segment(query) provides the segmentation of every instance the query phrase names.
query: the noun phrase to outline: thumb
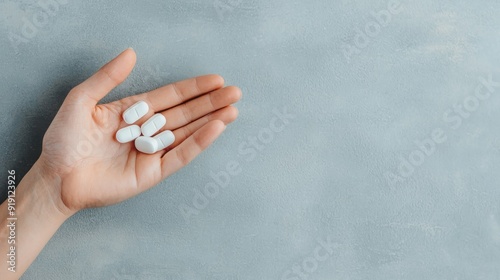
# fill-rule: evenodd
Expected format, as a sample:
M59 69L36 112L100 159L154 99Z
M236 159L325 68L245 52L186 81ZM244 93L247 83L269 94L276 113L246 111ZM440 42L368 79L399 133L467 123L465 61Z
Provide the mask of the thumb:
M129 76L135 65L136 61L136 52L130 48L124 51L97 71L97 72L85 81L71 90L68 97L72 97L77 100L81 100L94 106L113 89L124 81Z

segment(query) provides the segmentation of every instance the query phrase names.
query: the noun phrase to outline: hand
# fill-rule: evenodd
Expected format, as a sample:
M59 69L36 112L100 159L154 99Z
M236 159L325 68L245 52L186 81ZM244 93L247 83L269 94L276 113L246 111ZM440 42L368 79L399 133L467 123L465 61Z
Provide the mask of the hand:
M3 261L0 267L0 279L19 279L60 226L74 213L84 208L104 206L122 201L148 189L186 165L212 143L237 116L237 109L230 105L241 99L241 91L235 87L223 87L224 81L220 76L214 75L203 76L179 82L145 93L106 104L96 104L109 92L126 79L134 67L136 60L135 51L128 49L70 92L44 136L42 153L39 159L21 181L16 189L16 230L23 233L16 238L16 249L17 263L11 272L12 264ZM122 144L115 140L117 130L127 125L122 119L122 112L140 99L149 104L150 112L136 123L141 124L155 113L162 113L168 121L164 128L174 132L176 140L168 149L149 155L138 152L132 143ZM0 254L5 256L13 250L7 242L10 234L9 227L8 200L0 204L0 245Z
M241 99L241 90L236 87L224 87L223 78L217 75L207 75L171 84L152 91L106 104L96 104L110 91L125 80L132 70L136 61L136 53L131 49L127 49L86 81L71 90L49 128L44 136L42 153L37 165L42 173L56 177L60 185L47 184L47 188L58 188L49 192L59 195L54 200L60 210L71 215L75 212L84 208L105 206L123 201L148 189L186 165L211 144L224 130L226 126L237 118L238 112L236 108L230 105ZM147 102L150 108L149 113L135 124L140 125L155 113L162 113L168 121L163 130L172 130L176 138L175 142L167 149L151 155L141 153L136 150L133 142L122 144L115 140L115 134L117 130L128 125L122 119L122 112L140 99Z

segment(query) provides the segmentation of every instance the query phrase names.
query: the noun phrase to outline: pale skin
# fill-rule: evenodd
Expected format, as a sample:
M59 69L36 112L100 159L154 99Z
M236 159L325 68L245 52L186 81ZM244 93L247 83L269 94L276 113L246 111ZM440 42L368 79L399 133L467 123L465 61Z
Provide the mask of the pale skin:
M131 49L127 49L103 67L87 80L71 90L43 138L42 154L30 170L19 183L16 192L16 263L15 272L8 271L7 255L9 251L9 239L7 200L0 207L0 279L19 279L64 221L82 209L112 205L137 195L151 188L189 163L218 138L228 125L237 118L238 110L233 106L241 97L241 89L231 86L225 87L223 78L218 75L206 75L178 82L144 93L106 104L97 104L101 99L129 76L136 62L136 53ZM150 108L149 113L138 121L139 125L155 113L161 113L168 119L164 129L173 130L176 141L168 148L151 155L141 153L136 150L133 143L121 144L115 140L114 135L118 129L127 126L121 116L124 110L139 100L147 102Z

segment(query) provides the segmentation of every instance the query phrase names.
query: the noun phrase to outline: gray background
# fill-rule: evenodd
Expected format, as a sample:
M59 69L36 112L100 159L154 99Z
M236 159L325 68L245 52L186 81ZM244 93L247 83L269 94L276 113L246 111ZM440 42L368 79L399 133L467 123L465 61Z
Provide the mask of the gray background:
M306 279L500 279L500 193L498 171L500 164L500 87L457 127L442 117L450 108L472 96L481 76L500 81L500 3L496 1L402 1L402 9L364 45L358 43L358 52L347 58L344 46L353 45L357 32L375 20L371 13L387 9L389 1L311 0L123 1L119 0L66 1L31 38L17 44L11 41L22 36L23 18L31 22L42 10L35 0L0 0L0 116L2 137L0 170L14 169L24 175L40 153L41 139L67 92L122 50L132 46L138 53L138 64L128 81L106 98L112 100L149 90L170 82L206 73L220 73L229 84L240 86L244 93L238 120L215 145L192 164L148 192L116 206L79 212L63 225L23 278L29 279L300 279L285 273L306 260ZM195 192L211 182L210 171L219 172L231 161L239 161L242 171L197 214L185 219L178 208L183 204L192 207ZM393 184L386 178L387 171L397 175L401 156L406 158L419 147L414 142L428 138L434 129L442 129L448 138L409 176ZM239 146L269 130L274 111L285 108L295 117L282 132L276 133L253 158L241 153ZM310 268L314 249L328 237L336 244L332 255ZM3 199L7 188L2 184Z

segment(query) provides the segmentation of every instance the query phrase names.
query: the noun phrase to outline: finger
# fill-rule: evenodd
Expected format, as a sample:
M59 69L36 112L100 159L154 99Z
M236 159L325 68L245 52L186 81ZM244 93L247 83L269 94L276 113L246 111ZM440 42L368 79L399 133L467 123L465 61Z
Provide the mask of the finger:
M223 87L224 83L224 79L220 75L210 74L212 75L207 75L176 82L154 90L149 92L133 96L120 100L121 109L124 110L136 102L141 100L147 102L153 112L160 112L185 102L196 97Z
M94 105L96 104L113 89L124 81L128 77L135 65L136 61L136 54L133 49L129 48L101 68L93 75L88 79L74 88L70 94L74 95L78 98L85 97Z
M162 178L165 178L188 164L219 137L226 127L223 122L219 120L215 120L206 124L183 142L173 149L165 154L162 158L161 166Z
M191 122L200 118L201 117L219 109L235 103L240 99L242 94L240 89L234 86L230 86L204 95L185 103L163 112L162 113L167 120L167 124L165 125L165 129L172 130L186 125Z
M233 106L228 106L207 115L185 126L175 130L173 132L175 136L175 140L169 148L171 149L175 147L181 143L195 132L202 127L207 123L214 120L218 120L222 121L226 125L232 123L237 118L238 114L238 109Z

